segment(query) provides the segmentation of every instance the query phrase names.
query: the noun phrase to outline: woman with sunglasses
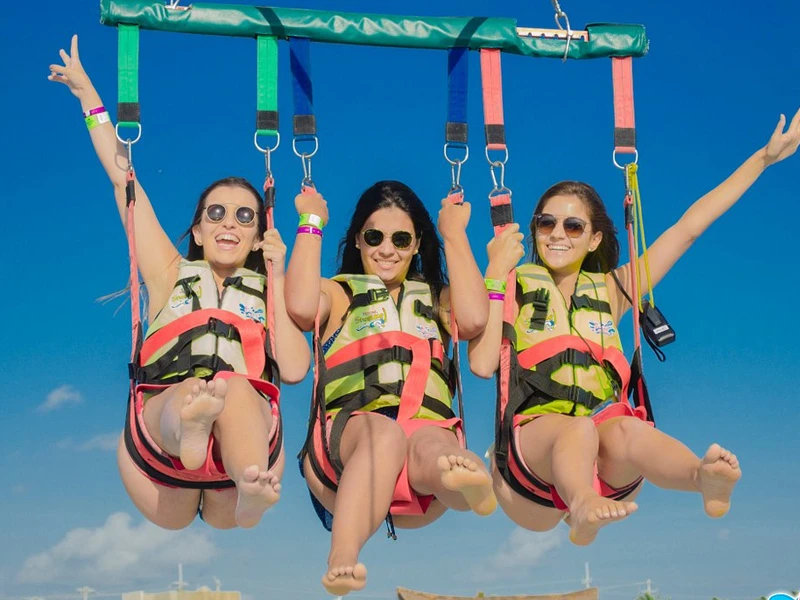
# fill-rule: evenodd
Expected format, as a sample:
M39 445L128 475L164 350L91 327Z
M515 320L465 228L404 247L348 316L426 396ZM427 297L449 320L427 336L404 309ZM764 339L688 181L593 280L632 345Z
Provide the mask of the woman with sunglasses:
M286 279L287 310L304 330L315 329L315 316L320 323L316 388L309 435L302 457L302 468L319 515L332 531L331 549L322 583L331 595L343 595L366 585L366 568L357 560L364 544L386 518L388 526L415 528L434 521L448 508L487 515L496 507L490 476L479 457L463 448L460 421L451 409L456 373L445 351L451 331L451 310L456 317L460 336L468 340L484 328L489 309L482 280L465 232L470 213L469 204L455 205L444 199L438 218L450 280L448 287L441 259L442 245L428 212L416 194L403 183L381 180L366 190L359 199L345 237L340 242L340 267L334 279L320 278L322 230L328 215L325 200L317 193L301 193L295 201L301 220Z
M160 225L146 192L135 181L135 257L147 291L149 324L137 369L137 381L149 384L147 394L136 394L118 450L118 463L124 485L135 505L149 520L166 529L180 529L191 524L202 506L202 519L216 528L254 527L265 511L279 499L280 481L284 465L277 388L269 381L275 373L265 351L266 330L265 281L266 263L272 263L275 304L275 357L284 381L300 382L308 368L310 355L303 335L287 315L283 298L283 274L286 249L276 229L266 231L264 206L258 191L244 179L231 177L211 183L201 195L189 230L189 253L183 258ZM71 52L59 51L64 64L51 65L49 80L65 84L80 101L96 154L113 184L115 200L124 225L127 220L126 193L126 148L117 140L115 129L79 59L77 35L72 38ZM147 359L147 347L156 348Z
M517 288L514 317L511 387L493 451L493 476L498 502L509 517L521 527L538 532L553 529L566 515L572 541L580 546L593 542L601 526L623 519L638 509L634 501L645 478L661 488L700 492L707 515L721 518L729 509L732 490L742 474L735 454L713 443L702 458L695 456L685 445L652 427L643 408L631 409L626 391L631 374L619 340L617 324L631 305L630 263L618 267L620 250L614 226L596 190L584 183L565 181L552 186L539 200L529 227L532 241L532 262L516 268ZM784 134L785 116L781 118L767 145L751 156L725 181L694 203L647 251L652 285L659 282L695 240L742 196L767 167L792 155L800 142L800 110ZM495 302L490 302L490 317L486 330L470 342L469 357L472 372L486 379L498 370L503 324L503 290L506 278L524 254L519 226L513 224L489 243L487 278L496 282ZM644 273L644 259L639 258L639 270Z

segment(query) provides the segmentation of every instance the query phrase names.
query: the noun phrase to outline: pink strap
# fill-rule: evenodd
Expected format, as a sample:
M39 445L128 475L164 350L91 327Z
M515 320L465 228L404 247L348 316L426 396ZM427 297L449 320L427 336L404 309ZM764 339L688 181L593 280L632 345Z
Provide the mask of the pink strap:
M612 58L612 71L615 119L615 150L619 153L635 153L635 129L632 62L631 56L621 58Z
M480 56L482 79L484 114L484 119L487 130L493 126L504 126L502 87L501 54L500 49L481 49ZM491 142L487 141L487 148L491 150L503 150L507 148L505 142Z

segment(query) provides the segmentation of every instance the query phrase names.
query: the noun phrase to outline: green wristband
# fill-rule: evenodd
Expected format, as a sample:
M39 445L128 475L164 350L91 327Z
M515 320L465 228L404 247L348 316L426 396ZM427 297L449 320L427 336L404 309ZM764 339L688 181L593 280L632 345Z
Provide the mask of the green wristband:
M300 216L300 220L298 226L303 226L308 225L322 229L324 226L324 224L321 217L315 214L311 213L302 213Z
M492 292L505 293L506 289L506 282L501 280L486 278L485 280L486 290Z

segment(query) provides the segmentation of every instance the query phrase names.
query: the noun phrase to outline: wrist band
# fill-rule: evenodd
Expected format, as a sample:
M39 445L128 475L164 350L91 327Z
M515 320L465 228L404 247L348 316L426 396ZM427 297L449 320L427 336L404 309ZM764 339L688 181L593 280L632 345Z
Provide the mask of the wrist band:
M486 278L485 281L486 288L488 291L495 292L505 293L506 289L506 282L501 280L496 279Z
M297 234L311 234L319 236L321 238L323 234L322 230L316 227L309 225L302 225L297 228Z
M106 108L103 105L96 107L83 112L83 117L87 117L101 113L106 112L107 112Z
M304 213L300 215L299 226L311 225L317 228L322 229L324 225L320 216L312 213Z
M495 300L504 301L505 297L505 293L495 292L489 292L488 296L490 301L491 300Z
M84 121L85 121L88 130L90 131L96 127L101 124L110 122L110 118L107 112L102 112L85 117Z

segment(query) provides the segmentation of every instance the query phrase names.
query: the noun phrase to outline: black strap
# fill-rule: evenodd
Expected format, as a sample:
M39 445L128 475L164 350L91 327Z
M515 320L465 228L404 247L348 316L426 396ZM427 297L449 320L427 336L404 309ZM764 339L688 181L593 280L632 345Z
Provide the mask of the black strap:
M200 301L193 289L192 285L201 279L199 275L194 276L181 279L176 282L175 287L181 286L186 297L191 298L192 304L192 312L197 311L201 309Z
M389 291L385 288L381 289L370 289L365 292L354 295L348 309L348 313L355 309L387 300L390 296Z
M244 285L242 276L232 276L226 278L223 282L223 287L232 287L242 292L263 300L264 295L264 291Z
M433 309L434 308L417 299L416 299L414 303L414 312L418 315L432 321L436 320Z
M611 314L611 308L608 302L600 300L584 295L579 296L576 294L571 297L572 310L589 309L593 311L609 314Z
M540 331L544 330L550 301L550 292L545 288L540 288L530 292L524 293L521 298L521 305L525 306L529 304L533 306L533 311L529 325L530 329Z

